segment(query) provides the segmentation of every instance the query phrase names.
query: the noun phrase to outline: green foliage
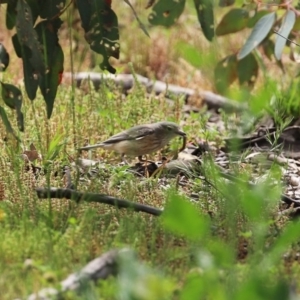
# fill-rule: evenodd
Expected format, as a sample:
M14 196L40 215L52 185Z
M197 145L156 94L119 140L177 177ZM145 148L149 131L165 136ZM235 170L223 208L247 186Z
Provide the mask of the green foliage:
M179 42L176 46L181 56L192 65L197 68L200 68L203 64L202 54L199 51L196 47L183 42Z
M281 59L281 55L284 47L286 45L287 39L291 31L292 30L296 20L296 16L294 11L290 10L288 10L285 15L280 28L277 35L275 45L275 57L279 60Z
M234 82L234 81L237 77L237 62L236 55L229 55L219 62L218 63L215 68L214 72L215 76L215 83L216 87L219 92L223 93L229 88L230 84Z
M242 48L238 54L238 59L242 59L247 56L250 52L258 46L269 33L276 19L276 14L277 13L273 12L264 16L257 22L252 31L244 46Z
M45 21L41 22L37 25L35 29L38 35L39 41L43 44L45 48L44 55L46 70L44 74L40 74L39 79L39 86L43 96L46 103L47 111L47 117L50 118L53 110L54 101L56 96L57 89L59 82L59 76L63 71L64 55L61 47L58 42L57 33L62 23L60 19L56 19L53 21Z
M188 238L198 240L204 237L208 231L209 227L209 220L205 217L198 214L194 206L188 201L179 196L174 193L170 193L166 207L164 213L162 217L165 227L176 234L181 234Z
M222 7L226 7L231 5L234 4L235 0L219 0L219 6Z
M268 10L260 10L258 11L257 11L253 17L249 19L247 23L247 27L252 28L253 28L260 19L266 15L270 13L269 12Z
M6 20L6 27L10 30L16 29L16 33L12 38L13 43L16 54L22 59L25 87L28 98L34 101L39 87L46 103L47 117L51 117L54 103L61 75L63 71L64 55L59 42L57 34L61 24L60 16L68 8L65 1L48 0L44 1L28 0L13 0L7 1ZM92 50L103 57L99 67L112 73L116 71L109 62L109 57L119 58L120 51L118 21L116 14L111 8L111 1L103 0L94 0L90 1L76 0L76 6L80 15L86 39ZM184 10L185 0L179 1L171 1L160 0L153 7L149 17L150 23L156 25L171 26L180 16ZM197 1L195 3L196 10L204 35L208 40L212 40L214 32L213 2L206 0ZM9 57L3 45L0 52L1 70L3 71L8 67ZM144 32L148 34L146 28L140 21L129 1L127 1Z
M66 142L66 140L63 140L63 135L59 134L57 134L50 142L50 143L47 154L46 153L45 162L47 163L51 162L58 156Z
M114 74L116 71L110 64L108 59L111 57L119 58L119 54L120 46L118 41L119 39L118 20L116 15L110 7L105 0L98 1L94 0L88 2L84 0L80 0L76 2L78 7L79 12L82 20L82 25L85 31L85 38L88 43L93 51L97 53L101 54L103 59L100 65L101 69L106 70Z
M118 277L119 298L126 300L137 299L146 300L159 299L166 300L171 298L176 286L174 282L170 279L164 276L157 271L152 270L142 263L138 261L134 253L128 251L124 251L121 255L120 262L120 274Z
M29 57L30 64L35 72L40 75L45 73L45 63L43 58L43 54L42 47L38 38L37 32L34 30L33 26L34 22L32 16L31 8L25 0L18 0L16 8L17 14L16 21L16 25L18 40L20 44L21 48L25 48L27 52L25 55Z
M3 107L0 106L0 115L3 123L5 127L7 132L11 134L19 141L20 141L19 137L16 135L11 124Z
M255 82L258 75L258 70L259 68L258 63L255 57L251 52L250 54L241 60L238 61L237 68L237 74L240 86L241 85L247 85L251 87L253 87Z
M9 55L6 50L2 44L1 42L0 45L0 71L5 71L8 66L9 62Z
M6 150L10 147L4 146L0 158L0 177L7 188L4 200L0 202L0 271L3 276L0 285L3 300L20 298L25 299L28 294L46 287L58 287L60 282L70 274L78 271L89 261L112 248L129 248L134 250L136 255L128 251L124 251L118 275L101 282L88 284L79 294L71 293L62 297L73 299L184 299L238 299L287 299L292 298L294 280L298 290L299 269L297 260L292 266L285 257L299 254L299 221L281 217L279 212L281 185L276 183L281 179L281 168L274 166L269 170L262 170L266 180L254 186L247 185L250 175L244 168L237 169L238 182L230 182L221 178L213 162L203 157L200 173L191 174L191 178L185 186L178 185L178 178L155 179L138 177L125 171L125 167L115 167L115 162L120 160L118 154L113 158L102 152L93 152L93 157L101 153L100 175L87 176L85 181L78 180L78 190L108 194L162 208L165 212L157 218L128 210L121 210L89 202L75 203L64 199L42 200L38 199L32 186L27 186L27 181L21 178L32 173L16 173L24 168L24 162L19 159L7 159ZM78 90L76 108L77 131L82 143L86 136L93 140L103 140L112 134L135 124L138 117L145 121L152 118L174 117L173 110L165 110L165 104L153 96L148 100L140 89L134 89L128 98L121 98L112 85L102 85L98 92L93 89L88 94ZM63 186L63 179L55 174L55 169L60 157L73 151L65 139L70 133L71 121L67 118L70 99L70 90L64 88L58 92L61 100L49 124L49 147L38 147L45 150L42 154L44 161L51 160L51 167L46 169L52 186ZM27 110L31 131L26 131L24 140L33 140L40 132L42 145L46 143L43 126L38 126L44 121L42 113L34 123L34 111ZM257 91L252 105L265 105L274 93L276 86L275 80ZM295 110L299 110L299 84L294 84L284 97L283 105L293 100ZM186 115L185 131L191 136L192 131L199 135L199 115ZM44 176L39 176L34 183L38 186L46 185ZM192 200L189 196L189 186L193 186L192 191L198 194L198 200ZM43 104L41 100L36 103L36 109L40 110ZM242 248L246 247L247 254L241 258ZM103 163L115 159L111 166ZM15 103L8 99L10 107ZM57 111L66 113L62 117ZM128 116L124 126L124 115ZM211 184L204 181L203 175ZM255 112L261 108L255 106ZM4 111L0 106L0 114Z
M282 18L280 10L276 11L270 6L261 5L257 3L243 3L243 1L225 0L219 0L219 7L234 6L225 13L214 29L216 2L208 0L194 0L195 11L203 33L207 41L212 41L215 36L222 36L239 32L249 27L251 32L241 49L236 53L229 54L218 63L215 68L215 85L217 90L222 93L227 91L231 84L237 79L239 84L253 87L257 79L259 67L255 57L250 53L261 45L265 55L271 60L273 55L282 69L281 56L285 46L290 47L286 40L294 31L298 31L300 22L297 13L298 7L293 7L293 2L281 7L281 11L286 10ZM76 2L52 0L41 1L31 0L12 0L2 2L7 3L6 16L6 27L10 30L16 29L16 34L12 37L15 53L23 60L23 70L26 93L31 100L36 99L38 86L46 102L47 118L51 117L58 87L63 70L64 60L64 54L58 40L58 31L62 24L60 16ZM110 0L77 0L76 4L85 34L84 36L91 49L102 57L100 64L101 69L114 73L117 72L108 59L112 57L118 59L120 54L118 18L112 8ZM148 18L150 24L169 27L174 24L184 11L186 1L160 0L156 2L150 1L147 7L153 6ZM3 44L0 45L0 70L5 71L9 63L9 56ZM128 0L124 1L130 6L135 17L145 34L149 35L147 28L140 20L132 4ZM194 49L189 48L192 64L197 67L200 53L196 54ZM274 43L272 39L274 35L275 25L280 27Z
M214 17L213 6L213 2L209 0L194 0L195 7L197 14L203 33L207 40L212 41L215 34L214 31Z
M226 34L233 33L237 32L245 28L247 25L249 17L249 12L247 11L248 10L236 8L238 9L233 9L223 16L222 20L221 20L216 29L216 34L217 36L221 36Z
M21 92L18 88L13 85L9 84L5 84L1 82L1 92L2 98L7 106L11 108L12 109L16 110L17 116L17 120L18 126L20 131L24 131L24 119L23 114L21 110L22 104L22 96Z
M240 61L246 58L255 49L262 45L263 54L267 56L270 61L274 55L279 66L283 69L281 58L282 53L286 45L290 48L290 42L286 41L294 31L298 31L299 22L294 9L291 4L285 7L286 12L282 18L279 9L278 12L264 6L258 6L249 3L241 8L234 8L228 11L223 17L217 26L215 35L220 36L231 33L239 32L247 27L251 29L251 33L237 55L237 60ZM231 64L224 66L224 62L235 55L230 55L218 63L215 69L215 84L217 89L220 93L227 91L234 77L239 77L239 83L243 85L246 81L251 87L255 84L258 73L259 66L256 60L253 56L240 65L240 71L235 75L235 65ZM221 80L217 74L223 69L230 76L227 80L225 74ZM276 33L275 42L271 39L274 31ZM279 24L280 28L278 32L274 26ZM243 71L243 64L245 64L247 70ZM253 67L249 66L253 63Z
M177 1L173 0L159 0L153 7L148 19L151 25L160 25L168 27L174 24L175 22L182 13L184 9L185 4L185 0L181 0Z
M66 2L66 0L44 0L43 3L40 0L40 5L39 14L41 18L46 19L52 19L59 15L61 11L65 6ZM29 1L32 3L33 3L33 1Z

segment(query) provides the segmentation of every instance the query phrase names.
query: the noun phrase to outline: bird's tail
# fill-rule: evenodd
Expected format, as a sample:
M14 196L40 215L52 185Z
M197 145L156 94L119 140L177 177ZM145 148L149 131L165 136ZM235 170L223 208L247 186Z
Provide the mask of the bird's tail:
M102 143L98 144L90 145L83 147L77 149L80 150L88 150L97 148L101 148L104 147L104 144Z

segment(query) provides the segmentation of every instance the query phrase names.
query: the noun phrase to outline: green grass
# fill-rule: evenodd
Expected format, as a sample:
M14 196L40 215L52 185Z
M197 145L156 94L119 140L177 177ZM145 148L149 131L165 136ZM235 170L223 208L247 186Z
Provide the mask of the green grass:
M38 200L33 187L50 185L56 187L64 187L64 179L62 175L55 176L56 171L60 173L64 164L70 165L78 155L73 142L81 146L86 141L93 143L107 138L111 135L136 124L164 120L179 121L172 116L172 109L160 99L146 98L143 90L136 90L124 100L118 91L111 87L103 87L98 93L91 88L89 94L75 90L75 103L76 128L70 118L72 90L62 86L58 94L53 116L48 122L45 117L45 107L42 99L37 99L31 106L28 102L24 108L26 130L21 136L23 143L21 148L28 149L32 141L43 158L34 164L47 169L47 174L43 174L35 180L33 174L25 171L25 164L19 157L21 151L20 147L16 147L14 138L8 135L8 141L1 145L1 181L4 192L0 205L1 235L0 248L1 272L0 289L4 292L0 299L9 299L27 295L49 285L56 285L70 273L79 270L82 266L95 257L112 248L128 246L136 250L140 257L154 266L160 266L167 272L179 275L183 271L187 273L190 265L188 252L182 254L181 247L186 248L185 244L176 247L177 238L164 230L158 218L123 210L119 210L99 204L82 203L78 205L67 200ZM101 159L106 164L104 169L100 169L97 177L78 184L78 190L105 193L122 198L163 208L165 204L166 192L161 187L158 179L142 179L125 172L126 168L119 166L120 156L97 149L90 154L84 153L85 157L91 155L93 159ZM15 120L13 112L6 110L15 128ZM169 179L169 186L176 186L176 179ZM1 124L2 141L5 135L5 125ZM73 168L72 176L75 183L77 174ZM172 146L178 148L180 140ZM177 105L178 113L182 105ZM179 270L175 265L182 266Z
M183 98L174 98L175 105L170 107L163 96L148 95L143 87L137 85L126 98L112 82L103 85L99 91L95 91L90 82L84 82L79 90L63 84L59 87L52 118L47 121L44 103L40 95L32 104L25 96L23 109L26 128L25 133L18 133L22 141L19 146L0 121L0 300L22 298L45 287L58 287L59 282L94 258L111 249L127 247L136 251L138 257L129 257L123 263L118 277L90 285L80 294L68 293L65 299L178 299L182 300L197 299L292 299L289 295L298 290L299 266L298 262L299 244L299 222L278 214L283 208L279 206L281 185L275 187L269 184L281 178L281 169L274 165L269 171L262 167L258 172L268 178L251 190L246 184L228 182L218 175L210 157L203 157L202 169L189 175L186 186L178 185L179 177L155 178L141 178L127 172L125 167L120 165L120 155L98 149L80 156L101 161L97 176L80 181L76 168L72 168L72 179L79 191L102 193L164 209L165 213L160 218L94 203L77 203L64 199L37 199L34 187L65 187L65 179L62 173L63 166L74 163L78 155L76 148L104 140L114 134L137 124L167 120L182 124L190 142L203 139L220 145L234 122L241 122L234 130L249 129L249 117L256 117L267 107L273 116L279 116L276 123L283 126L288 118L299 111L297 86L292 86L284 92L270 79L262 82L252 95L238 88L231 90L232 99L241 100L249 99L251 111L239 116L222 116L227 126L225 132L205 129L208 116L204 110L197 114L183 115ZM210 88L214 63L225 56L225 52L235 44L236 37L232 36L210 46L196 28L189 30L191 24L196 24L196 16L188 15L179 20L179 25L169 31L155 28L151 30L152 40L143 35L128 34L128 28L121 30L121 39L127 39L122 49L119 70L133 70L126 62L131 61L138 73L190 87ZM25 170L26 166L20 155L33 142L43 159L33 163L47 170L36 179L32 173ZM230 166L239 178L247 180L253 176L253 167L232 159ZM79 52L74 54L74 70L86 68L79 35ZM171 157L181 142L176 140L162 152ZM13 126L17 128L14 112L5 107ZM270 97L277 91L277 105L269 106ZM150 158L159 159L162 153L156 153ZM205 76L201 75L191 64L202 70ZM156 46L149 51L151 42ZM199 195L196 201L191 194ZM10 76L6 75L5 81L10 81ZM135 158L128 158L132 165ZM124 10L118 19L123 19Z
M72 92L70 88L60 87L53 116L48 122L45 118L45 108L42 100L38 99L31 105L25 105L26 132L22 134L23 146L28 149L32 141L43 159L34 163L47 169L47 174L43 174L36 180L30 172L24 172L25 164L19 157L21 150L14 146L14 140L10 135L7 143L2 142L0 175L4 196L0 204L0 281L1 299L10 299L24 296L48 286L55 286L71 273L77 271L90 260L113 248L129 247L136 251L138 257L129 259L124 265L119 277L91 286L79 295L68 293L67 299L114 299L121 294L120 299L245 299L282 299L288 290L287 280L295 278L299 272L295 265L281 258L283 254L296 255L299 223L290 223L287 217L278 217L280 185L276 190L264 182L252 190L241 184L231 184L216 176L212 162L205 158L203 168L209 181L213 183L217 191L194 172L185 187L178 187L178 178L167 178L163 185L158 178L140 178L126 172L126 167L119 165L120 157L115 154L97 150L83 156L101 160L104 165L95 178L88 178L83 182L78 182L77 190L107 194L165 209L165 213L160 218L125 210L120 210L100 204L84 203L77 204L64 199L38 200L34 190L35 186L65 187L64 178L60 175L63 165L71 165L77 154L74 143L79 147L87 141L91 143L100 141L119 131L139 123L167 120L178 122L182 119L181 113L182 101L177 99L176 112L163 101L152 96L147 97L142 88L133 90L127 98L123 98L115 86L103 87L97 92L89 85L89 93L75 89L75 128L70 117ZM185 119L184 129L192 141L197 136L212 140L218 136L209 134L204 128L194 126L197 117L193 114ZM280 171L274 167L269 173L270 181L280 178ZM199 193L199 201L192 201L190 197L191 193ZM71 169L74 183L77 176L76 169ZM179 148L180 142L175 141L171 148ZM14 115L7 109L10 119L14 121ZM245 180L250 174L247 168L244 172ZM165 152L170 154L170 148Z

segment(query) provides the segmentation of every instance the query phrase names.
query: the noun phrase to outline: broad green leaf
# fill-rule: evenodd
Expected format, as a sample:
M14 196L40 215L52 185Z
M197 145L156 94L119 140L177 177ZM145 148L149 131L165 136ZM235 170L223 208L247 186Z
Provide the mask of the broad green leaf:
M92 14L92 5L91 3L86 1L87 0L77 0L76 2L80 16L81 20L81 25L85 32L88 32L90 29L90 21Z
M10 107L12 109L16 110L17 116L17 121L20 131L24 131L24 119L22 111L21 113L22 101L22 94L20 90L16 87L15 86L10 84L6 84L1 82L1 87L2 87L1 91L2 97L6 105Z
M37 24L35 28L38 38L38 40L43 47L44 51L43 55L46 67L50 67L48 66L52 64L52 57L54 56L53 52L53 48L57 45L58 45L58 31L63 22L58 18L57 18L53 20L52 21L48 20L43 21Z
M219 36L240 31L246 27L248 22L249 14L247 10L238 8L236 8L231 10L223 16L222 20L221 20L216 29L216 35Z
M238 60L242 59L246 56L261 43L266 36L267 36L271 29L276 19L276 14L277 13L273 12L266 15L259 20L256 24L246 42L240 51L237 56Z
M18 39L17 34L15 34L12 38L12 40L16 54L23 59L23 69L25 88L27 94L30 100L34 100L36 96L36 93L38 85L38 75L32 66L30 62L30 57L31 53L30 49L26 46L21 46Z
M39 5L39 1L35 0L26 0L26 1L30 7L31 8L32 18L33 24L35 23L39 15L40 9Z
M13 109L21 108L22 104L22 95L20 89L11 84L8 84L1 82L1 94L4 101L6 105Z
M234 4L235 0L219 0L219 6L222 7L226 7L231 5Z
M259 67L257 61L252 53L250 53L250 54L243 58L242 60L238 61L237 67L238 77L240 85L246 84L250 87L253 87L257 78L258 74Z
M26 92L30 100L34 100L36 98L36 94L38 85L38 80L39 76L36 72L35 70L32 66L29 59L30 51L25 45L23 48L23 54L22 56L23 64L24 80Z
M214 32L214 19L213 4L211 0L194 0L195 7L197 12L198 19L200 23L203 33L207 40L212 41L213 38L215 33Z
M12 0L7 3L6 17L6 25L7 29L12 30L16 23L16 18L17 12L16 10L17 0Z
M182 13L184 9L185 5L185 0L160 0L153 6L152 11L148 17L150 24L155 25L161 25L167 27L168 27L174 24Z
M168 197L168 201L163 213L162 218L165 227L176 234L183 235L192 239L197 240L201 239L208 233L209 227L209 222L208 218L199 214L195 206L186 200L181 196L172 192Z
M48 67L49 72L43 76L41 78L39 84L42 93L47 107L47 117L50 118L52 114L55 99L59 82L59 76L63 69L64 58L64 54L60 45L57 45L52 49L53 53L52 59L52 63L50 63L49 68Z
M44 21L39 23L36 27L36 31L38 35L39 39L43 46L46 51L45 56L45 62L47 69L47 71L39 77L39 86L45 100L47 109L47 117L50 118L53 110L54 101L56 96L57 88L59 84L59 75L63 70L64 55L60 45L58 43L58 38L57 34L62 22L60 19L55 19L52 21Z
M247 27L252 28L253 28L258 21L264 16L270 13L269 12L268 10L259 10L261 11L257 11L255 15L251 18L248 20Z
M28 55L30 63L35 71L40 74L42 74L45 72L45 68L42 50L42 47L38 40L37 34L33 27L33 21L32 17L31 8L25 0L18 0L17 9L17 18L16 23L17 33L18 39L22 47L24 46L28 47L29 51Z
M5 71L8 66L9 62L9 55L6 50L2 43L0 43L0 71Z
M54 19L60 15L61 11L65 8L66 0L44 0L39 2L40 6L39 11L39 15L44 19Z
M284 18L283 19L282 23L277 35L276 34L275 49L275 56L279 61L281 58L282 52L285 45L286 45L287 39L294 25L296 20L296 16L294 11L290 10L288 10Z
M266 39L262 44L262 48L264 53L271 62L272 60L272 56L274 53L274 42L272 40L268 39Z
M0 106L0 116L8 133L12 134L20 143L20 139L19 138L15 133L7 116L5 111L3 107Z
M216 88L219 93L224 93L229 87L233 81L237 79L237 60L235 55L229 55L222 60L216 65L214 73L215 85Z
M21 110L17 109L16 111L17 115L17 121L18 127L21 132L24 132L24 116Z
M22 47L18 39L17 33L16 35L15 33L12 37L12 41L16 55L20 58L22 58Z
M82 21L82 25L85 31L85 40L89 43L92 50L102 55L102 62L99 66L103 69L113 73L117 71L109 64L109 57L114 57L118 59L119 55L120 46L119 41L118 20L116 15L110 7L105 0L92 0L88 2L85 0L78 0L76 1Z

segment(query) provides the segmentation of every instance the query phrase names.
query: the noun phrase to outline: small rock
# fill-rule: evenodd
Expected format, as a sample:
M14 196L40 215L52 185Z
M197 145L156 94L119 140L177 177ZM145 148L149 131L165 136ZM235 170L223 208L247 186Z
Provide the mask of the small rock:
M300 181L299 177L293 176L291 176L289 181L292 186L298 186L300 182Z
M280 156L277 155L272 153L272 155L271 153L268 157L269 160L274 161L281 165L286 165L288 163L288 159L284 157Z

